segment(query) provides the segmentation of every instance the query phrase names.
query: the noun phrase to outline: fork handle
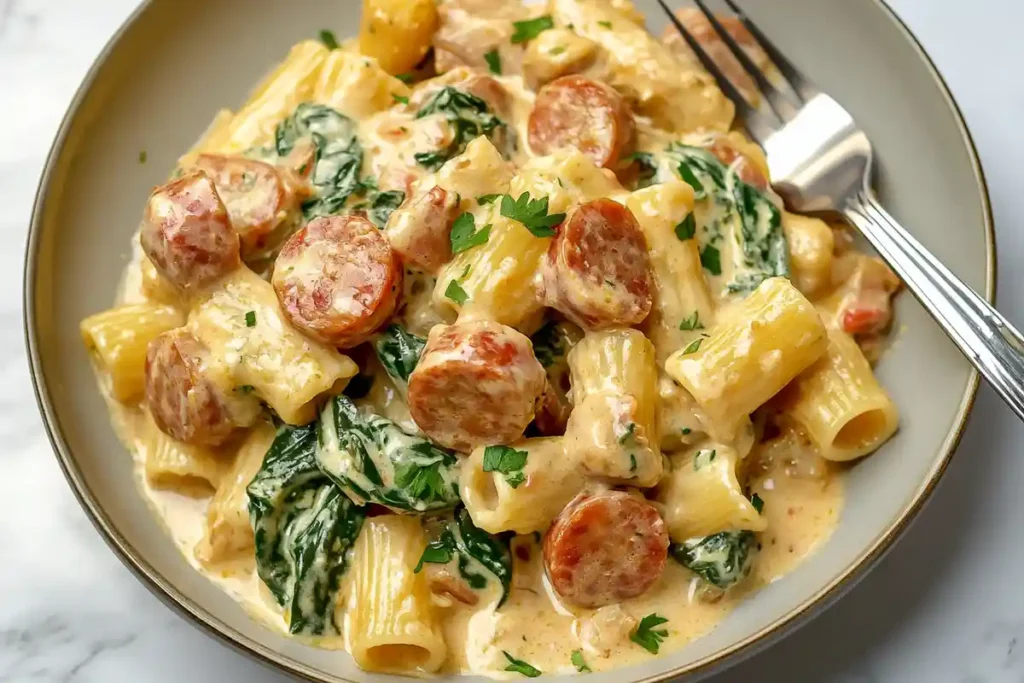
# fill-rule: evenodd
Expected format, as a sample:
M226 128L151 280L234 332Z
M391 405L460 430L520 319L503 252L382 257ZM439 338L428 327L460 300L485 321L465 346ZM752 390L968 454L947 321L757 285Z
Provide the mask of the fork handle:
M869 191L865 190L848 201L843 213L862 233L893 269L968 359L986 379L1020 419L1024 422L1024 337L996 310L952 273L901 226L877 201Z

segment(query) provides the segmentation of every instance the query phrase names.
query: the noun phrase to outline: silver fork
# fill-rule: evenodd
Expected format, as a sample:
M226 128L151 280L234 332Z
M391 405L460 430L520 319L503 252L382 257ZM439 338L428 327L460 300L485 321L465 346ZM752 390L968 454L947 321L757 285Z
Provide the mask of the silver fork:
M850 114L830 96L820 91L775 46L732 0L724 1L766 52L790 87L788 94L775 87L718 21L703 0L693 0L760 89L766 105L756 108L749 104L663 1L657 0L675 26L743 118L749 133L766 151L774 187L790 209L799 212L835 211L854 224L896 273L947 334L1019 417L1024 421L1024 338L1004 317L950 271L901 226L878 202L871 191L872 147L865 133L858 127Z

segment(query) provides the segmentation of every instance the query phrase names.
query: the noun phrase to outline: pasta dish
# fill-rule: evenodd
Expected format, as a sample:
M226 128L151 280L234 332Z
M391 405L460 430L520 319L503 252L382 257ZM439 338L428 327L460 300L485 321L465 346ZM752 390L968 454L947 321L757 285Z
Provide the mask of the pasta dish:
M116 428L135 460L140 490L188 561L266 626L317 647L347 651L362 669L400 674L477 673L509 678L606 670L676 650L708 631L751 593L784 575L827 540L841 512L843 468L882 445L897 430L897 410L871 370L883 350L899 281L879 258L859 252L847 227L788 212L771 186L764 152L744 136L732 105L679 36L652 37L630 0L553 0L541 6L489 0L365 0L359 36L340 43L330 31L295 45L236 111L224 109L147 199L115 306L80 323ZM757 94L699 11L678 13L742 91ZM770 71L770 61L737 21L721 18L752 58Z

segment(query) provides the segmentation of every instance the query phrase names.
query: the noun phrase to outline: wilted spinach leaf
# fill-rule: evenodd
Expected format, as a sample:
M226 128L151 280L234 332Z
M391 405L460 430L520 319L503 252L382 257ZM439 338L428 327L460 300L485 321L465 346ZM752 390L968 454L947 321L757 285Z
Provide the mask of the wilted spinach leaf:
M749 531L724 531L705 537L690 539L682 543L671 543L669 552L675 560L695 573L709 583L723 590L735 584L748 574L753 563L757 544L755 535Z

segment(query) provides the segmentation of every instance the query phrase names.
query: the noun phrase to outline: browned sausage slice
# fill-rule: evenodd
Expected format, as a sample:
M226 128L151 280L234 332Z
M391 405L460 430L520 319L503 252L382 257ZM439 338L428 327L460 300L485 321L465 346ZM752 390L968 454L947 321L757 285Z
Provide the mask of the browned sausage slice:
M567 505L551 525L544 538L543 551L546 572L553 588L565 600L581 607L601 607L639 596L654 584L663 572L667 557L669 538L665 523L655 507L643 498L619 491L610 491L596 494L582 493Z
M428 273L436 273L451 257L451 227L458 213L457 197L436 185L427 192L412 197L391 214L385 230L393 249L399 253L406 264L414 265Z
M545 387L545 371L534 356L530 340L512 328L490 321L473 321L433 327L422 355L408 382L408 401L412 417L425 434L436 442L459 451L468 452L477 445L509 443L520 437L534 416L535 406Z
M561 226L542 264L542 297L545 304L555 309L580 326L589 329L598 329L617 325L630 326L642 322L652 308L653 274L646 240L634 216L628 208L609 199L598 199L579 205Z
M276 261L272 281L285 315L293 325L315 339L334 346L350 348L362 343L394 313L401 288L403 271L400 260L391 248L386 236L367 219L355 216L328 216L316 218L296 233L284 244Z
M629 106L619 93L605 83L570 74L555 80L539 90L528 124L529 145L536 154L544 155L563 147L573 146L600 166L614 169L633 142L634 124Z
M149 198L140 232L140 241L143 249L159 272L174 285L185 291L194 291L208 285L240 266L240 244L238 235L231 225L228 213L210 177L202 171L194 171L155 189Z
M207 349L185 329L179 328L156 337L148 346L145 367L145 395L148 408L157 427L176 440L194 445L219 446L234 434L236 427L230 408L230 399L203 374Z
M295 210L295 204L277 168L264 162L237 156L201 154L194 163L195 168L204 171L213 181L222 200L226 206L232 225L238 233L241 241L242 257L246 259L263 255L269 245L271 234L288 216L289 211Z

